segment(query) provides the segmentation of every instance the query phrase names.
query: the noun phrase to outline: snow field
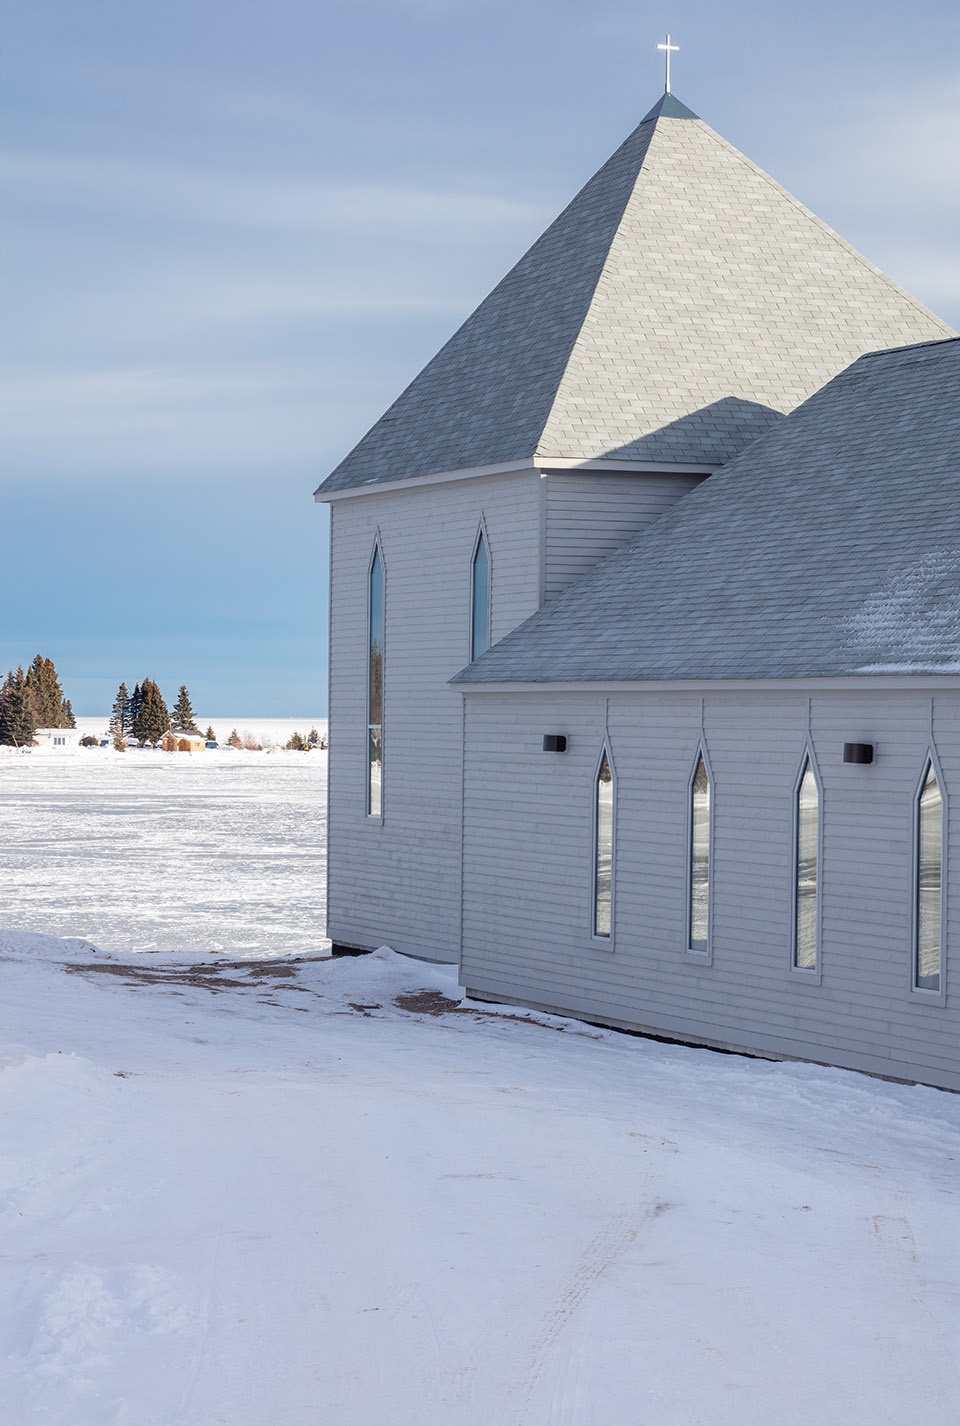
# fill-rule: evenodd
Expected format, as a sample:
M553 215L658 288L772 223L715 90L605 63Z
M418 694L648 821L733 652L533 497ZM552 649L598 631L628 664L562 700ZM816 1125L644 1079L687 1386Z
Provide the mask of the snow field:
M312 951L324 947L325 885L326 753L172 753L91 749L69 756L2 749L0 759L0 866L4 923L31 931L91 938L99 947L112 950L260 954Z

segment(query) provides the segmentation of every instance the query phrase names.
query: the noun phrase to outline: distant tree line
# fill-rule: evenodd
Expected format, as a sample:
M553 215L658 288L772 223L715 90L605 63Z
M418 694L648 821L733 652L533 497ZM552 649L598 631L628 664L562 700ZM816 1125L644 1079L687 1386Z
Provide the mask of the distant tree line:
M38 654L26 672L20 667L9 671L0 690L0 745L21 747L33 745L37 728L76 728L76 723L70 701L64 697L53 661Z
M199 733L187 686L181 685L172 712L168 707L156 682L147 678L135 685L133 692L129 692L125 683L120 684L111 712L109 727L116 748L125 747L127 738L132 736L141 744L157 745L171 728L177 731ZM216 741L214 730L209 726L204 736L207 741Z

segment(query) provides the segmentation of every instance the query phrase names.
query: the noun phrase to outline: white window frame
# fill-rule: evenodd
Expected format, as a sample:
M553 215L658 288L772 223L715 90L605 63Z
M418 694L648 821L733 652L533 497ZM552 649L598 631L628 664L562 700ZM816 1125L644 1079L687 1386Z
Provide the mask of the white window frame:
M949 831L948 798L942 771L935 748L931 744L926 751L920 776L913 795L911 874L910 883L911 909L910 926L909 993L912 1000L932 1006L944 1007L946 1002L947 946L948 835ZM917 986L919 947L920 810L921 796L931 767L936 778L941 798L941 882L940 905L940 988L935 991Z
M617 835L618 783L616 768L609 741L605 738L594 766L591 787L592 809L591 825L590 898L590 940L597 947L610 951L614 949L616 921L616 857ZM603 935L597 932L597 874L599 855L598 791L600 771L605 755L611 772L612 808L611 813L610 935Z
M493 562L489 534L483 514L481 514L476 533L471 549L468 571L468 633L467 638L469 663L482 655L474 653L474 639L475 586L474 579L476 554L482 539L486 548L488 585L487 596L487 650L492 644Z
M792 827L790 881L791 902L788 968L791 976L809 984L820 985L822 981L822 940L824 845L824 795L823 782L812 744L807 742L793 785L792 798ZM796 964L798 945L799 855L800 791L808 764L812 772L817 790L817 887L816 910L816 959L814 968L803 968Z
M686 844L684 890L683 952L685 957L701 966L712 964L715 877L714 873L715 853L716 782L704 737L700 737L686 785ZM694 783L701 758L707 775L710 797L708 829L707 891L707 943L704 951L692 948L693 884Z

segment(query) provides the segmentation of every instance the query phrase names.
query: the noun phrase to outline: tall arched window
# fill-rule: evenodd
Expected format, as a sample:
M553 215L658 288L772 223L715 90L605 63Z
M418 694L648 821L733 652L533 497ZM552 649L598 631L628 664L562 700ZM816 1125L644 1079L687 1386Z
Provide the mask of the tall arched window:
M385 609L384 604L384 571L379 541L375 546L369 574L368 606L368 747L367 770L367 815L382 816L383 720L383 665Z
M691 952L706 955L708 951L711 820L711 780L702 749L699 753L690 786L689 823L688 947Z
M593 935L602 938L610 938L612 933L614 808L614 787L612 769L606 748L602 754L596 775L594 793L594 882Z
M489 554L485 534L481 528L474 549L471 576L471 660L476 659L488 649L490 642L490 569Z
M819 825L820 797L818 784L811 760L807 755L796 789L795 814L794 912L793 967L798 970L817 971L819 882Z
M943 798L932 759L928 763L916 798L914 989L940 993L942 988L942 895L943 873Z

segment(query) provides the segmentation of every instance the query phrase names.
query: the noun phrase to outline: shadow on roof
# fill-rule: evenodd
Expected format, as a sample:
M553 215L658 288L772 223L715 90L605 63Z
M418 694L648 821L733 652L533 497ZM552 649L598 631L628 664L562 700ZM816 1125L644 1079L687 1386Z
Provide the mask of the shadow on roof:
M745 449L783 417L783 413L760 403L730 395L681 417L653 431L639 436L633 440L604 452L595 459L634 461L646 459L658 462L674 462L688 464L724 464Z

